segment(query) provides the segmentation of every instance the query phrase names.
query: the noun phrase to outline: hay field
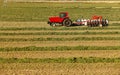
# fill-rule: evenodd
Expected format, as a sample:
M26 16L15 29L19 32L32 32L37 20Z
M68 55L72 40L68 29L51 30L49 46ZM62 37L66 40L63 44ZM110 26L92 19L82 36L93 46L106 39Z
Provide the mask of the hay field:
M77 75L78 73L84 75L82 74L91 75L95 74L102 75L119 75L120 73L119 69L120 59L120 32L118 28L120 27L119 24L110 24L110 26L102 29L102 28L97 27L93 28L89 28L84 26L83 27L79 26L75 27L67 27L69 28L63 27L51 27L45 23L43 22L36 23L36 22L29 23L29 22L25 23L13 22L1 22L0 27L1 27L0 34L0 63L1 71L0 69L1 74L5 75L6 74L10 75L13 74L19 75L20 74L26 75L27 74L33 75L37 74L50 75L61 75L59 74L66 75L64 74L71 75Z
M120 75L120 24L118 21L120 21L120 17L119 12L120 12L120 8L110 8L113 7L119 7L119 3L109 4L110 5L102 4L102 5L98 3L94 5L90 3L73 3L72 5L68 3L64 7L64 4L60 3L55 4L55 6L52 2L51 4L47 3L11 3L6 7L1 7L2 12L0 12L0 74L3 75L97 75ZM94 27L92 28L84 26L62 27L52 27L47 24L48 17L52 15L57 15L57 13L65 10L69 12L70 12L70 16L74 21L78 15L81 16L81 14L87 18L93 14L103 15L104 16L110 20L111 24L107 27ZM92 8L95 7L104 7L106 8ZM111 22L112 21L116 21L115 23ZM48 9L51 8L53 9Z

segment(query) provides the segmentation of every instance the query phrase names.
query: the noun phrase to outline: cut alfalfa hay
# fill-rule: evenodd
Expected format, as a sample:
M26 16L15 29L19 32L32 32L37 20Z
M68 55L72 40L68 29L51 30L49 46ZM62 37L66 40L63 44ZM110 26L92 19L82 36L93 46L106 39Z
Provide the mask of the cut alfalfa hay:
M17 58L0 58L0 63L116 63L120 62L120 58L105 58L91 57L86 58L84 57L76 57L78 58L74 57L72 58L42 58L44 59L36 58L25 58L21 59Z
M65 51L74 50L72 51L77 50L120 50L120 46L62 46L48 47L39 47L33 46L30 46L26 47L12 47L0 48L0 51Z

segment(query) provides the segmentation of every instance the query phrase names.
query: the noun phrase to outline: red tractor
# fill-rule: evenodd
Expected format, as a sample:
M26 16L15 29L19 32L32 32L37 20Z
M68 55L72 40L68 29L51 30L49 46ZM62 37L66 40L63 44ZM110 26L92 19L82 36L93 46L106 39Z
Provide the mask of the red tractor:
M50 17L48 23L49 24L52 26L56 26L58 24L62 24L64 26L68 26L72 25L72 21L69 19L68 12L62 12L58 15L60 16L54 17Z
M102 19L102 16L94 16L90 19L78 19L74 22L71 21L68 15L68 12L62 12L58 15L60 16L54 17L50 17L48 23L49 24L52 26L61 25L65 26L78 25L85 25L90 27L101 26L108 26L108 20L104 19Z

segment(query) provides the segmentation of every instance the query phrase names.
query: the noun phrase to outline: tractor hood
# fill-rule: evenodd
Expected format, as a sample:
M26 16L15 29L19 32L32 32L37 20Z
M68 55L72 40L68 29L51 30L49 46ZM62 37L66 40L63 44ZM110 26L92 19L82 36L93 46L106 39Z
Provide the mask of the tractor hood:
M54 17L50 17L49 20L51 22L60 22L60 17L56 16Z
M60 18L58 16L53 16L48 19Z
M57 16L53 16L55 17L50 17L49 19L50 21L53 20L60 18Z

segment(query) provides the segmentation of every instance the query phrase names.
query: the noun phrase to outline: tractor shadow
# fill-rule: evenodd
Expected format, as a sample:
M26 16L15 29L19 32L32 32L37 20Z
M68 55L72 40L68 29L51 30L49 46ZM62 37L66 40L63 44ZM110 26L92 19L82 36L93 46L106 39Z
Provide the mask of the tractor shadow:
M81 26L85 26L83 25L72 24L70 27L74 27Z

